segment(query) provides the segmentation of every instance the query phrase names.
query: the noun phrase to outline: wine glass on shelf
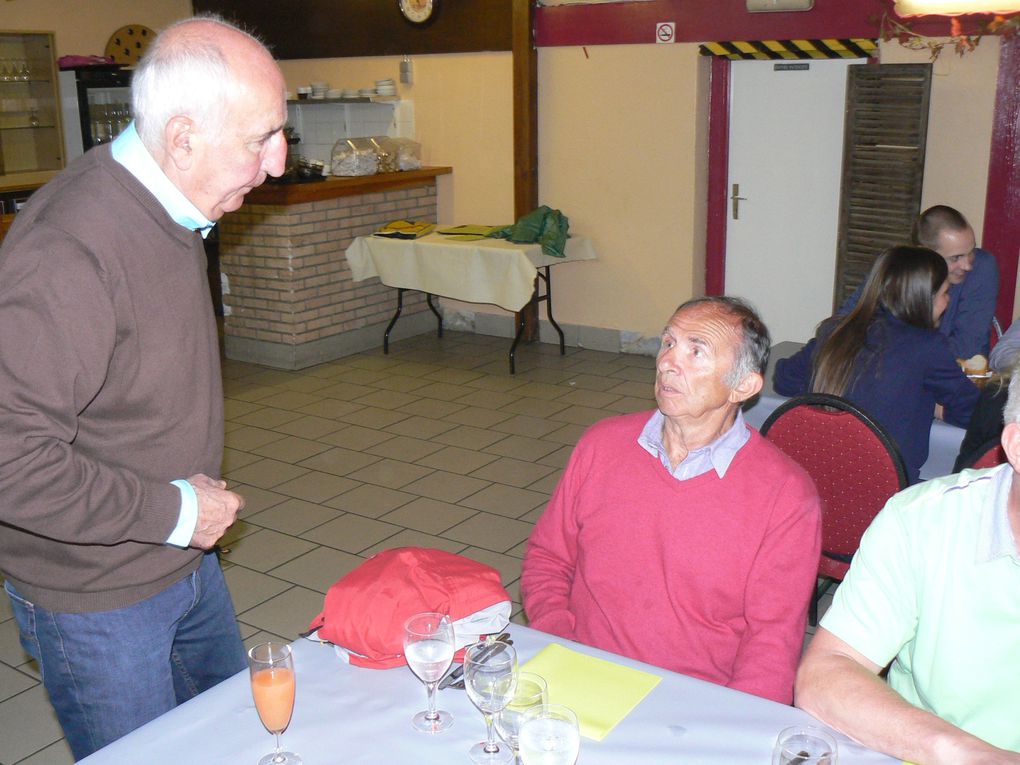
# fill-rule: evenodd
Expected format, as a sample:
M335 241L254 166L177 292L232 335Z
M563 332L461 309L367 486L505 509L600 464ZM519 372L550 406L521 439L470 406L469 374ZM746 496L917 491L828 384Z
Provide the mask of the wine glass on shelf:
M302 765L302 758L294 753L281 750L280 735L288 726L292 715L295 697L295 677L292 653L289 645L277 642L267 642L252 647L247 654L253 698L262 723L275 737L275 752L267 754L259 760L258 765Z
M520 755L523 765L574 765L577 759L580 747L579 727L576 715L570 708L560 705L545 704L534 707L526 712L522 721L519 736Z
M774 749L772 761L773 765L838 765L838 752L835 740L827 731L815 726L806 725L788 727L779 732Z
M478 765L500 765L513 762L515 754L509 745L500 746L495 737L494 718L514 697L517 675L517 657L514 648L506 643L489 639L469 646L465 651L464 670L465 688L471 701L482 713L485 720L487 731L486 741L475 744L469 752L472 761Z
M451 664L455 651L454 631L448 615L430 612L413 615L405 622L404 655L410 669L425 684L427 691L427 710L417 713L412 719L412 727L416 730L428 733L437 733L452 727L453 719L449 712L436 709L435 695L437 685Z
M500 711L496 718L495 725L500 736L513 750L516 764L520 762L519 751L519 736L520 726L527 711L532 708L547 703L547 685L544 679L537 674L526 672L519 672L515 692L513 697L504 709Z

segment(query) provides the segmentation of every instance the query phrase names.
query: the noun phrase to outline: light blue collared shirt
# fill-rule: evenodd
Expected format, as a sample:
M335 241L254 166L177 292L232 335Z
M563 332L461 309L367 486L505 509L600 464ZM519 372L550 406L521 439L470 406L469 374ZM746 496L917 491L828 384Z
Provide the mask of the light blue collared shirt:
M203 238L210 232L214 223L206 218L168 178L142 143L133 122L111 144L112 157L127 170L151 193L174 221L187 229L199 231ZM181 492L181 505L178 522L165 543L178 547L187 547L194 533L198 517L198 503L196 491L185 479L171 481Z
M143 144L136 131L134 121L120 133L111 145L113 159L123 166L144 186L149 190L174 221L187 229L198 231L203 237L207 237L215 223L207 219L204 215L169 179Z
M723 478L736 454L749 441L750 433L744 421L741 410L738 408L733 425L716 440L698 449L691 451L674 470L671 465L668 453L663 442L664 415L658 410L653 413L638 438L638 444L653 456L658 457L662 465L678 480L687 480L701 475L714 469L719 477Z

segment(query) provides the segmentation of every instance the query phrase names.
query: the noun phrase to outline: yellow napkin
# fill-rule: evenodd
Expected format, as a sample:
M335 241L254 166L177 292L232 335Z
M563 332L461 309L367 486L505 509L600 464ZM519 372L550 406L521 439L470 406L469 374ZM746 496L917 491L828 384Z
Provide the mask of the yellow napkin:
M571 708L577 714L581 735L599 742L662 680L658 676L580 653L552 642L524 665L520 670L536 673L547 680L550 703L561 704Z
M412 221L400 219L388 222L377 231L375 235L403 239L415 239L426 235L435 229L435 225L426 221Z

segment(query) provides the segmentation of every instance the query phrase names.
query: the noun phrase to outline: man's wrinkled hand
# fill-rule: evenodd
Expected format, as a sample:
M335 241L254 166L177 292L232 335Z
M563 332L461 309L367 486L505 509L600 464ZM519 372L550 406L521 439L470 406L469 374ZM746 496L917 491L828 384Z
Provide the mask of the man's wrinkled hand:
M237 513L244 508L245 502L242 496L226 489L226 481L213 479L203 474L197 474L187 479L196 492L198 503L198 513L196 526L189 546L204 549L211 549L236 519Z

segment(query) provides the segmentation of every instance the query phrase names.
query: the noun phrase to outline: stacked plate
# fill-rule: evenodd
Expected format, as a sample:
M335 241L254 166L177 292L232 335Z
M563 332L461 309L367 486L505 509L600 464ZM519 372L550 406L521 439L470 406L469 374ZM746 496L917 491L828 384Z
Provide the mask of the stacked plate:
M393 79L376 80L376 93L381 96L390 95L396 95L396 87Z
M359 91L356 89L350 88L346 88L341 91L340 97L346 99L351 99L359 97Z
M371 97L376 95L376 90L373 88L363 88L358 91L360 97Z
M311 83L311 93L310 97L313 99L324 99L330 88L328 82L320 81Z

